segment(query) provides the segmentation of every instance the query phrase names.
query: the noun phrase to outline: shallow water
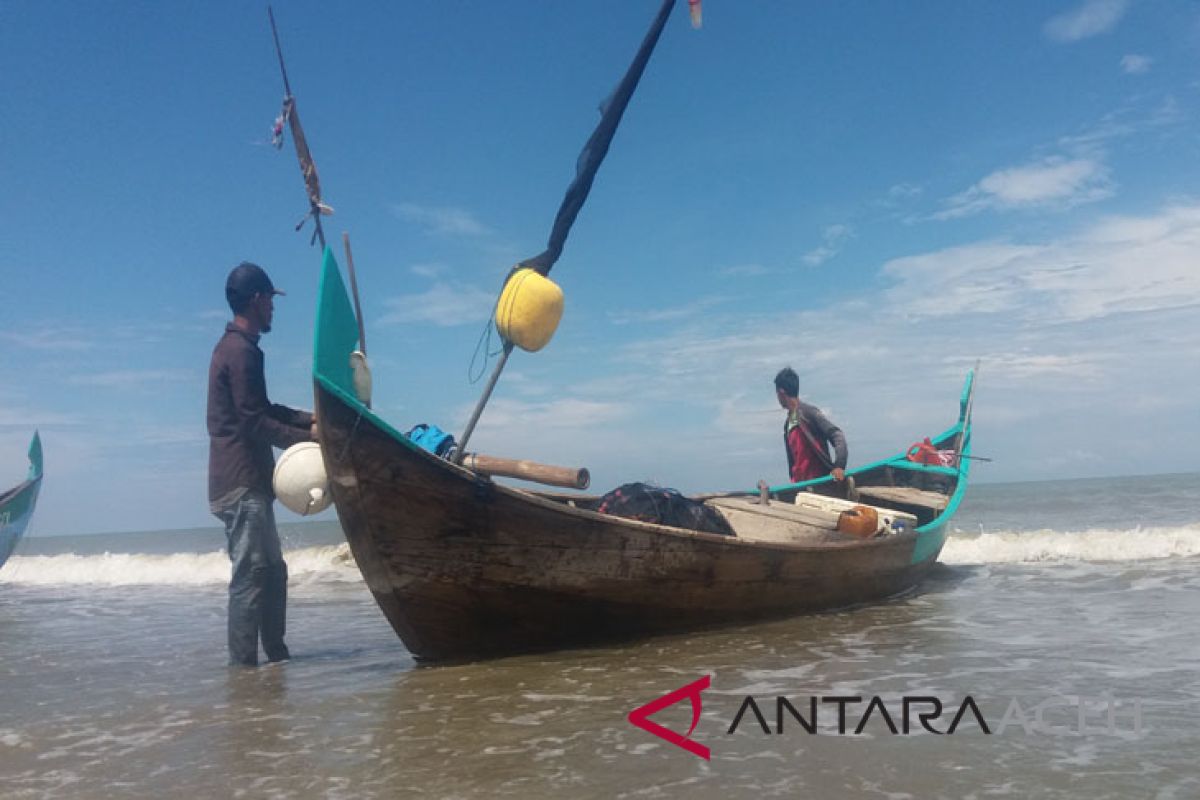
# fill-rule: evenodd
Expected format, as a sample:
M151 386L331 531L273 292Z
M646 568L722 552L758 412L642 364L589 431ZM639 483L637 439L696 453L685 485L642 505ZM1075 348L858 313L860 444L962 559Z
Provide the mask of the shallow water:
M1045 485L973 487L939 569L918 594L886 604L759 625L608 647L445 667L415 667L362 584L334 525L285 527L292 573L288 640L295 658L287 665L234 672L224 667L224 583L228 574L217 531L30 540L0 575L0 794L6 797L394 797L707 797L816 795L861 798L1001 797L1190 798L1199 796L1200 708L1200 475L1142 480L1161 493L1157 504L1139 508L1111 481L1050 484L1072 501L1055 506ZM707 762L628 723L629 711L706 675L712 677L692 739L712 750ZM952 734L892 734L878 713L853 735L868 700L877 696L899 726L904 697L935 696L952 712L970 695L992 733L967 716ZM818 697L817 734L790 720L776 733L776 696L803 710ZM656 713L653 720L684 733L692 722L687 700ZM819 698L852 697L847 734L839 734L836 705ZM728 732L747 695L761 707L769 734L748 713ZM1014 701L1027 719L1000 727ZM1083 703L1086 731L1079 733L1079 704ZM950 713L932 725L946 731Z

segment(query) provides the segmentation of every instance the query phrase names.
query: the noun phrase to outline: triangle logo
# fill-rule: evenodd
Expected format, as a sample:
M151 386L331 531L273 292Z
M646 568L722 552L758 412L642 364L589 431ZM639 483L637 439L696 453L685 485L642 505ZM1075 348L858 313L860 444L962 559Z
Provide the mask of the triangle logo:
M707 761L711 756L710 749L690 739L699 721L702 709L701 692L710 687L712 677L707 675L697 680L629 712L628 719L630 723ZM690 699L692 708L692 722L687 734L683 735L650 720L650 716L680 701L686 697Z

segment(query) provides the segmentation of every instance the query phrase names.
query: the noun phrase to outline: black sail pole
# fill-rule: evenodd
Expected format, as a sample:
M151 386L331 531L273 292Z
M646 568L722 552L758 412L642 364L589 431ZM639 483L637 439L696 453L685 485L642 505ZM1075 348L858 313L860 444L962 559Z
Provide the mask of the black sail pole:
M275 20L272 7L268 4L268 13L272 31L274 43L280 67L285 90L285 98L291 98L292 95L280 44Z
M552 226L546 249L536 256L521 262L518 266L531 268L544 276L548 274L561 255L568 235L589 194L598 170L606 155L619 124L677 0L663 0L658 12L625 74L611 94L600 107L601 119L585 144L577 160L575 177L567 189ZM502 354L459 440L456 461L460 463L466 452L466 445L513 349L512 342L505 342Z
M577 161L576 176L568 188L555 218L546 249L539 255L521 262L520 266L532 268L546 276L561 255L568 234L591 189L596 174L608 151L610 144L676 1L664 0L657 15L627 71L613 92L600 107L601 119L586 143Z
M327 247L320 216L332 214L332 208L322 202L320 183L316 167L307 144L297 111L295 98L291 91L272 8L268 4L268 12L276 53L278 58L285 90L282 110L277 125L276 137L282 136L281 122L286 122L290 128L310 205L309 212L296 227L298 231L309 215L313 218L315 228L313 241L319 241L323 250ZM282 141L280 137L277 142L277 146L282 146Z

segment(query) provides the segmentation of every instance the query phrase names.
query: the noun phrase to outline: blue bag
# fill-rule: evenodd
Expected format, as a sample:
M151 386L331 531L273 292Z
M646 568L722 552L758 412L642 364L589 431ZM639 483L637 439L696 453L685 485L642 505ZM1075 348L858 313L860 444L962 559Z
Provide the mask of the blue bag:
M415 426L405 434L413 443L438 456L443 457L449 454L456 444L454 437L435 425L422 423Z

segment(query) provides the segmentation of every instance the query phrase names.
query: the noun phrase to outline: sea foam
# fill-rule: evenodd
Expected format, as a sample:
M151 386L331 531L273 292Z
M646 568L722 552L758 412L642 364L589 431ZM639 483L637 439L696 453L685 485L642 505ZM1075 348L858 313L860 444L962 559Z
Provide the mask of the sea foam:
M107 553L96 555L63 554L48 556L14 556L0 571L0 584L29 585L87 585L110 586L155 585L196 586L227 583L230 577L230 562L223 550L207 553L146 554L130 553ZM295 584L362 581L347 544L308 547L285 552L290 581Z
M1200 523L1178 527L1150 527L1125 530L1093 529L1078 531L1045 530L1024 532L955 533L949 537L939 560L949 564L1006 564L1088 562L1131 562L1143 560L1200 556ZM158 585L198 586L227 583L230 575L230 562L222 550L205 553L148 554L128 553L107 553L96 555L13 556L0 572L0 584L39 586L54 585L86 585L111 586ZM309 547L284 552L292 584L357 582L362 580L347 543Z
M1105 529L1091 529L1076 531L1043 530L1022 532L955 533L949 537L941 555L941 561L950 564L999 564L1077 562L1128 562L1200 555L1200 523L1174 527L1150 527L1121 530Z

